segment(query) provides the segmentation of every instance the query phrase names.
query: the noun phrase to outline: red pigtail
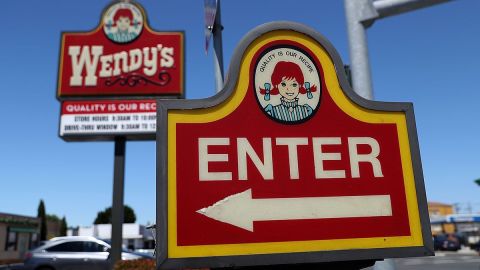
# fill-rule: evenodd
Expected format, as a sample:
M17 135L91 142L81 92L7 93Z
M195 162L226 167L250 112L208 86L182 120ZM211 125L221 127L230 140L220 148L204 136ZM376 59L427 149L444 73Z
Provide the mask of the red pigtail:
M306 87L305 89L303 85L301 88L300 86L299 92L302 94L306 94L307 92ZM317 89L316 85L312 85L310 88L310 92L316 92L317 90Z
M271 95L275 95L279 94L279 91L277 87L272 88L274 89L270 89L270 93ZM260 94L265 95L266 93L266 89L260 88Z
M302 94L306 94L307 90L304 86L304 77L302 72L299 66L292 62L283 61L279 61L275 66L271 76L271 80L272 88L269 93L272 95L278 95L279 93L277 86L279 84L285 79L294 79L300 84L299 93ZM312 92L317 92L317 85L311 85L309 91ZM260 88L260 94L265 95L267 92L267 90L263 88Z

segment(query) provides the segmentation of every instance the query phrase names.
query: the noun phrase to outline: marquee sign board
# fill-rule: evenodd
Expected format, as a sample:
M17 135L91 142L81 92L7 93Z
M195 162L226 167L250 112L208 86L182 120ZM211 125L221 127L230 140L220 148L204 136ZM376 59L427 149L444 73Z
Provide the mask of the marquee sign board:
M123 96L153 96L164 95L184 97L184 32L156 32L149 27L145 13L141 6L133 2L115 2L104 11L99 26L91 32L68 32L62 34L57 94L58 99L66 99L74 97Z
M62 102L60 122L60 136L68 141L75 140L99 140L116 136L123 136L127 135L130 139L154 139L156 130L156 101L152 99L144 100L124 100L66 101Z
M307 263L433 255L427 207L412 104L376 102L363 99L354 93L347 82L339 55L325 38L308 27L290 22L278 22L260 26L248 34L241 42L235 52L224 89L214 97L202 100L159 100L157 107L157 268L164 269Z

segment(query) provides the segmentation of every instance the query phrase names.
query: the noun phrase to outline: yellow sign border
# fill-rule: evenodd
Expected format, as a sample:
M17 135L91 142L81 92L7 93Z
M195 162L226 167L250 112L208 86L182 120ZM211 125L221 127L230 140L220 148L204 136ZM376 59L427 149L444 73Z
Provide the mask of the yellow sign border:
M240 73L233 94L221 104L210 108L190 110L168 110L168 146L176 146L176 123L206 123L221 119L233 112L241 103L246 94L249 82L249 68L254 55L260 48L268 43L279 40L291 40L302 44L308 48L317 56L323 67L327 89L334 102L347 114L353 118L366 123L381 124L390 123L396 125L399 142L410 230L410 236L361 238L321 240L231 244L200 245L190 246L177 246L177 237L176 154L176 147L168 147L168 258L177 258L247 255L289 253L321 251L361 249L410 247L423 246L423 238L418 207L417 196L405 112L391 112L370 110L359 106L346 96L341 87L337 76L334 63L326 50L315 40L294 31L278 30L263 35L252 42L243 55L240 66Z

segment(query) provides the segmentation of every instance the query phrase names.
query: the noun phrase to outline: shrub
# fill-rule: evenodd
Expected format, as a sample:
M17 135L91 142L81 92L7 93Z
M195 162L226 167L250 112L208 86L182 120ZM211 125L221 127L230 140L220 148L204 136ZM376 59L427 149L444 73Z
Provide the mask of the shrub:
M7 265L21 263L24 261L21 259L1 259L0 261L0 265Z
M128 260L120 261L115 264L114 270L156 270L156 265L155 260L151 259L139 259L137 260ZM202 268L200 269L183 269L186 270L211 270L208 268Z
M156 268L155 264L155 260L151 259L140 259L136 260L130 260L118 261L115 265L114 270L155 270Z

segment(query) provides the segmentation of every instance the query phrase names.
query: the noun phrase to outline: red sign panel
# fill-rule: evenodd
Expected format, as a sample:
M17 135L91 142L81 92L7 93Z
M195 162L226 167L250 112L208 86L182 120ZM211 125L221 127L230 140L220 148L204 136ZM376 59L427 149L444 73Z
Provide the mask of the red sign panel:
M327 88L322 65L310 50L299 43L283 41L269 43L254 56L249 68L252 80L258 81L249 84L243 102L229 115L214 122L202 123L180 123L176 125L177 191L177 202L178 246L288 241L294 241L395 236L404 236L410 234L397 127L391 123L365 123L351 117L337 107ZM288 107L288 92L271 93L270 100L266 101L262 89L265 83L281 85L285 80L275 83L275 72L281 72L282 63L301 64L300 57L304 57L320 78L309 78L309 82L317 88L310 101L305 93L296 95L298 107ZM326 204L335 212L342 203L347 204L344 216L322 216L328 209L316 209L308 204ZM290 120L302 114L302 102L308 103L316 98L317 104L308 106L312 117L308 119ZM267 203L276 214L264 213L265 217L257 212L265 199L271 199ZM302 217L294 205L302 202L311 212ZM248 209L232 204L220 209L226 198L239 204L246 203ZM272 75L256 74L264 63ZM295 78L298 84L305 84L308 69L298 69L305 73L304 78ZM361 210L367 206L373 209L362 216ZM268 53L277 56L266 63ZM316 201L311 198L322 198L330 202ZM277 115L269 115L269 107ZM280 74L280 79L291 75ZM291 67L287 66L286 73L291 72ZM290 112L288 108L300 109ZM281 101L275 103L275 97ZM250 194L242 194L247 190Z
M139 5L131 3L120 2L110 6L104 13L99 27L91 32L83 33L63 33L62 38L60 57L60 63L57 94L59 98L95 96L145 96L168 95L183 96L184 90L183 66L184 62L184 38L182 32L156 32L147 25L145 13Z

